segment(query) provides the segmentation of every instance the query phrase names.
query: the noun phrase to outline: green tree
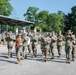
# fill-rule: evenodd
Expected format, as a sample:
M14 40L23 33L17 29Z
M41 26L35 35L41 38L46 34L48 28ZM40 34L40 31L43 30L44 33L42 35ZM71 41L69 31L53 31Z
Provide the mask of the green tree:
M12 14L13 7L11 6L10 1L11 0L0 0L0 15L8 16ZM6 26L4 25L2 25L2 30L6 31L4 30L6 30ZM13 30L13 26L12 28L10 25L9 30Z
M37 12L39 9L40 8L34 7L30 7L26 10L28 11L23 15L25 17L25 21L26 20L34 22L36 21L35 16Z
M24 19L30 21L35 22L35 24L29 28L34 29L37 21L37 15L36 15L38 10L40 9L36 7L29 7L26 12L26 14L25 12L23 16L26 18ZM35 18L35 16L36 16L36 17Z
M65 23L64 22L65 22L65 14L62 11L58 11L58 13L50 13L48 11L44 10L39 12L37 11L40 10L37 8L36 7L29 7L26 13L24 14L24 16L26 20L32 21L35 22L35 25L32 27L33 29L34 27L39 26L42 29L42 31L44 31L45 32L46 31L46 32L50 32L50 31L54 30L54 31L59 32L60 30L64 31L63 29L64 29L65 26ZM37 12L38 12L38 13Z
M65 28L64 20L64 16L60 14L62 14L61 12L59 15L59 11L58 13L50 13L48 17L47 22L50 28L51 25L51 31L54 30L55 32L59 32L61 29L63 31L64 26Z
M66 15L66 20L65 25L66 23L65 31L69 30L69 29L73 31L75 34L76 32L76 6L73 6L71 9L71 13L68 13L68 15Z
M13 8L10 3L9 1L11 0L0 0L0 15L4 15L7 16L11 15L11 13L13 9Z
M41 12L37 13L35 17L36 17L37 21L36 27L37 26L39 26L42 30L43 31L48 31L48 30L47 26L48 28L47 21L49 12L45 10L43 11L39 11Z

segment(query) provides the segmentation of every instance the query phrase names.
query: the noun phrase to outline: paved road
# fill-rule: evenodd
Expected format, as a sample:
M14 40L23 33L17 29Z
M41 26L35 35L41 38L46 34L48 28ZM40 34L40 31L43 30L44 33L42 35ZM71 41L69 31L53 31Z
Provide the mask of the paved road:
M8 59L6 58L7 54L7 47L5 46L0 45L0 75L76 75L76 60L75 62L71 62L71 64L64 63L66 62L65 55L64 46L62 50L62 54L61 58L58 58L57 55L57 50L55 50L55 59L51 59L49 55L49 60L46 62L43 61L44 57L41 57L41 52L38 45L38 56L36 58L32 58L32 53L29 55L28 56L26 60L22 60L21 63L22 64L15 64L16 60L16 56L14 48L13 49L13 58Z

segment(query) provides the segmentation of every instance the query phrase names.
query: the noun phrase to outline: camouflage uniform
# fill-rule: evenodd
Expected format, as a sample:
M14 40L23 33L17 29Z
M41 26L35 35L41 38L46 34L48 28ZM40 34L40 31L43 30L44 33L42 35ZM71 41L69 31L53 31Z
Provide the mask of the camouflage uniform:
M74 61L75 56L76 44L76 40L75 35L73 35L73 39L72 44L73 44L72 49L72 61Z
M59 57L58 55L59 58L61 54L62 44L63 40L63 36L60 31L57 38L57 45L58 53Z
M50 40L49 49L49 55L51 55L51 39L52 35L51 32L49 36Z
M34 36L32 38L32 45L33 57L36 57L37 53L37 50L38 38L36 34L34 34Z
M45 47L44 51L45 61L49 60L48 59L48 53L50 46L49 47L50 41L51 40L49 36L47 36L46 38L45 36L44 43L44 47Z
M54 30L52 33L50 46L51 49L52 59L54 58L54 48L56 45L57 38L54 32Z
M28 49L29 53L28 54L32 53L31 52L31 36L29 34L28 39Z
M7 55L8 58L12 57L12 53L13 43L13 37L12 33L9 32L7 35L6 39L7 43L8 53L8 57Z
M66 58L67 61L65 62L70 63L70 58L72 50L72 43L73 39L72 35L71 30L68 30L68 33L66 37L66 42L65 46Z
M44 54L44 48L45 50L44 44L45 46L44 41L44 37L42 35L41 40L41 47L42 57Z
M22 51L22 40L21 35L18 35L15 46L16 51L17 61L16 63L19 64L20 62ZM20 37L20 41L19 39Z
M28 37L25 33L22 40L24 41L22 41L23 45L23 49L22 54L23 58L27 58L26 52L28 49Z

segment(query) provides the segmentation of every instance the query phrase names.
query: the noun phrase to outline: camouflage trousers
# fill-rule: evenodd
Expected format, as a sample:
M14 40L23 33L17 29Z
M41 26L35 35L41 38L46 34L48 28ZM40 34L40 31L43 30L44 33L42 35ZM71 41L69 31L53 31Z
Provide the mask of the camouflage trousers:
M46 46L45 47L44 52L45 60L49 58L48 57L49 45L48 45Z
M50 46L51 57L54 58L54 48L56 47L56 43L52 43Z
M25 59L27 56L26 51L28 50L28 46L23 46L22 53L22 55Z
M58 53L59 57L61 55L61 51L62 47L61 45L57 45Z
M16 52L17 60L20 60L21 58L22 50L22 46L20 46L16 48Z
M31 52L31 45L26 46L28 47L28 51L30 55Z
M44 52L45 59L48 59L48 49L46 48L45 47Z
M50 57L54 58L54 46L51 46L50 51L52 56Z
M32 46L33 56L36 57L37 53L37 45L33 45L35 46Z
M12 47L14 46L7 45L8 51L8 56L11 57L12 57Z
M72 50L72 46L67 46L65 49L66 55L66 59L69 63L70 61Z
M44 45L41 45L41 50L43 56L44 54L44 49L45 51Z
M72 47L72 58L74 59L75 58L76 46L76 45Z

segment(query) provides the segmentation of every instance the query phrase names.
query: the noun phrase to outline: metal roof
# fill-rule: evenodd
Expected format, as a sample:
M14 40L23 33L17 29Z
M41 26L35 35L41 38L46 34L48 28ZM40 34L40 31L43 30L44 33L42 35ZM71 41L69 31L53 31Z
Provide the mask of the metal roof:
M34 22L26 21L14 18L13 18L6 16L0 15L0 24L5 24L9 25L18 26L27 25L34 24Z

